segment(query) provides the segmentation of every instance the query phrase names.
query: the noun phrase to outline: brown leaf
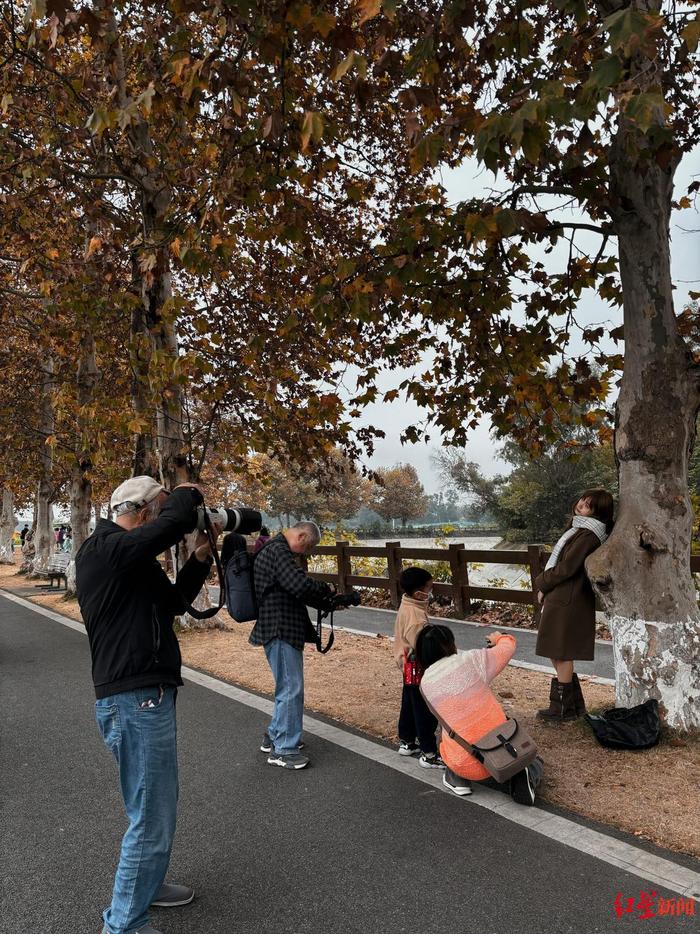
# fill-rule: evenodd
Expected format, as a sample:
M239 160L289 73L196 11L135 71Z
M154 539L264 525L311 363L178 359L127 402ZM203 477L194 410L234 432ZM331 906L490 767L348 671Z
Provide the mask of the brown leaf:
M46 7L46 12L49 17L55 15L61 22L65 22L67 13L73 11L74 7L70 2L70 0L47 0Z
M381 10L381 0L358 0L356 6L361 15L359 22L360 26L369 20L377 16Z

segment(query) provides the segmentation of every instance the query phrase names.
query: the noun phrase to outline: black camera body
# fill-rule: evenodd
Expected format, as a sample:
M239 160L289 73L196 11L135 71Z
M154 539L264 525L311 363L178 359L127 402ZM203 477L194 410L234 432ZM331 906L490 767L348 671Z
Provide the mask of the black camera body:
M348 593L336 593L328 601L327 609L331 612L340 609L360 605L361 601L361 595L356 591L351 589Z
M260 512L246 508L231 509L222 507L214 509L199 505L197 509L197 530L204 531L207 527L207 519L212 523L223 525L223 532L237 532L241 534L249 534L260 530L262 526L262 517Z

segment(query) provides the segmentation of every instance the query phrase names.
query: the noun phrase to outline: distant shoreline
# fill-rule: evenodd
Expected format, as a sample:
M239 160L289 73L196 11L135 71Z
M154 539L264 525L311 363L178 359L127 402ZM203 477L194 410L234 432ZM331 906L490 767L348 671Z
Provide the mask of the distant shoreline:
M503 530L495 528L454 528L447 534L443 532L440 526L421 529L413 527L405 529L397 529L393 531L376 533L366 529L352 529L351 531L356 534L359 540L380 540L391 541L399 539L418 538L442 538L446 539L472 537L477 538L503 536Z

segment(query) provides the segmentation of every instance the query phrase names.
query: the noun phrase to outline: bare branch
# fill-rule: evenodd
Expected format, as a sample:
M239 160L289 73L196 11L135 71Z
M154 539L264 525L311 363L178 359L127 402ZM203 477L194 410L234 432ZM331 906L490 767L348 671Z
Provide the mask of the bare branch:
M549 230L565 229L582 230L586 230L598 233L607 238L616 234L609 227L603 227L591 224L583 223L567 222L565 223L553 223L549 225Z
M511 207L514 208L518 197L523 194L530 194L534 195L543 194L550 194L567 196L576 198L577 194L575 189L562 186L528 186L524 185L516 188L503 197L501 203L509 199L511 203Z

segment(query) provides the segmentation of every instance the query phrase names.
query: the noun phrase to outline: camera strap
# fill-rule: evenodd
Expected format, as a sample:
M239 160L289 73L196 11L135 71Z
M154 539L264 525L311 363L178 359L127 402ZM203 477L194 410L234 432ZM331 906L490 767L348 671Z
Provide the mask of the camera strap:
M214 534L212 525L208 514L205 509L204 515L205 533L208 540L213 558L216 566L219 582L219 599L218 606L210 607L204 610L198 610L188 603L186 612L193 617L201 620L211 618L217 614L223 607L226 599L224 571L216 544L216 538ZM179 545L176 545L176 567L178 560Z
M323 610L319 607L317 612L316 635L315 644L318 652L325 654L332 648L334 641L334 624L333 620L334 614L334 610ZM329 618L330 632L327 644L323 648L322 627L323 620Z

